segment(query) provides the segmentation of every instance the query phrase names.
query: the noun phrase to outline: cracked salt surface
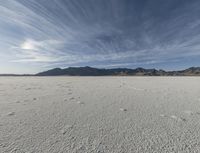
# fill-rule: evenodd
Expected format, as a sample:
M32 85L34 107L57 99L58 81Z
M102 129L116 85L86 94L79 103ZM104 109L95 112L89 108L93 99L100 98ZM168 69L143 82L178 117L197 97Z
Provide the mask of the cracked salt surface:
M5 153L15 152L17 153L30 152L45 153L61 153L65 152L74 153L94 153L98 152L111 153L130 153L134 152L138 153L149 152L161 153L170 152L200 152L199 143L200 134L199 130L200 124L200 102L199 95L200 87L198 84L200 81L200 77L22 77L0 77L0 89L3 93L0 97L0 152Z

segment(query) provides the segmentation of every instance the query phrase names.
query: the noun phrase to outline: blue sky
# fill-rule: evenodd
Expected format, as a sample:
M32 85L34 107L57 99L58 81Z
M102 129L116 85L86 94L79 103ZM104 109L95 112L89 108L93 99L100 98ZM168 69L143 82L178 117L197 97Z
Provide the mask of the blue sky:
M141 67L148 68L155 68L168 70L181 69L192 66L200 66L200 0L1 0L0 5L0 73L34 73L56 67L83 66L90 66L104 68L124 67L131 68Z

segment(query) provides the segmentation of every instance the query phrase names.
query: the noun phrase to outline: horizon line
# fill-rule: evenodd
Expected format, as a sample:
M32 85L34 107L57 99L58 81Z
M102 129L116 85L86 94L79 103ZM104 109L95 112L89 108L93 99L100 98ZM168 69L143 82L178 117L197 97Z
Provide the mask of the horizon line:
M154 69L159 71L161 70L167 72L181 71L192 68L200 68L200 66L194 66L188 67L181 69L171 70L167 70L160 68L146 68L142 67L130 68L124 67L108 68L102 67L102 68L90 66L68 66L70 67L60 68L61 67L50 68L50 69L35 73L0 73L0 76L24 76L22 75L27 76L34 76L38 74L39 73L45 72L51 70L56 69L60 69L62 70L70 68L85 68L87 67L97 69L111 70L112 69L126 69L135 70L139 68L146 69L144 70L149 70Z

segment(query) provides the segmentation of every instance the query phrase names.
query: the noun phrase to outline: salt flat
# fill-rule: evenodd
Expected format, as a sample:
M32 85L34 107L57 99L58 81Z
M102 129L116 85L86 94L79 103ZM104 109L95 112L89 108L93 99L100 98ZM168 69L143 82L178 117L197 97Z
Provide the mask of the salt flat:
M5 153L15 152L18 153L114 153L132 153L136 152L140 153L153 152L157 153L164 152L200 152L200 77L0 77L0 152Z

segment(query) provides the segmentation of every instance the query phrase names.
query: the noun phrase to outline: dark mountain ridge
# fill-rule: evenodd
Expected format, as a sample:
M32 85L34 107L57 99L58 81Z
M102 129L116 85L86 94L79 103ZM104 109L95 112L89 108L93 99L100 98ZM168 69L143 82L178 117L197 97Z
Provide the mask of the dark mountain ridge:
M90 67L86 66L87 67L71 67L63 69L59 68L56 68L36 74L36 76L61 76L65 75L70 76L200 76L200 67L192 67L184 70L176 71L168 71L153 69L149 69L139 68L141 67L134 69L122 68L104 69Z

